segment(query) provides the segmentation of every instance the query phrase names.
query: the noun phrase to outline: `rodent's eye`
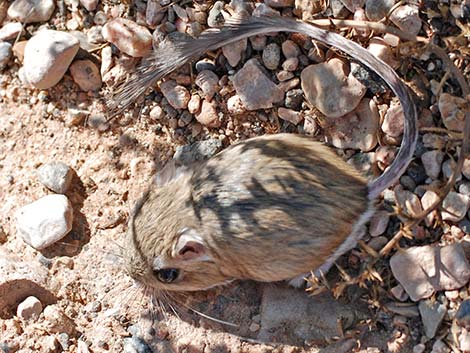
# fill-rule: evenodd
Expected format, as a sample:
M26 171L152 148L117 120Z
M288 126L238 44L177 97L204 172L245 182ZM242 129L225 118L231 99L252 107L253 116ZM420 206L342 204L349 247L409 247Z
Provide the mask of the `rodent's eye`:
M163 283L170 283L174 281L178 278L179 273L178 269L171 268L168 268L164 269L154 270L154 274L159 281Z

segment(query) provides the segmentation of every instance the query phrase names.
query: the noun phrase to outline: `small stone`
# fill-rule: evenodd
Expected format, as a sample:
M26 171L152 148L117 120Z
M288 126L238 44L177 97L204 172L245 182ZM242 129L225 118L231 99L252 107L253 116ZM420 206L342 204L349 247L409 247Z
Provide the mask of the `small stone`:
M290 90L286 92L285 104L286 108L288 108L296 110L300 110L304 99L303 95L303 91L300 89L296 89L294 90Z
M438 106L441 114L443 123L448 129L456 131L463 131L465 119L465 110L466 100L460 97L453 96L447 93L442 93L439 98Z
M70 71L74 81L80 88L82 90L86 92L99 90L101 88L102 82L99 69L91 60L86 59L84 60L78 60L72 63L70 67Z
M367 18L372 21L378 21L387 16L394 5L396 0L366 0L365 6L365 10Z
M195 116L197 121L204 126L211 128L216 128L220 126L220 122L217 111L216 107L218 103L214 101L210 102L203 99L200 113Z
M358 149L364 152L372 150L377 145L377 136L379 117L377 106L373 100L365 98L360 103L354 111L338 118L328 120L325 129L328 135L329 142L335 147L343 149L347 148Z
M65 195L57 194L45 196L38 200L19 209L17 213L17 224L18 230L24 241L29 245L39 250L44 249L64 237L72 229L73 211L71 204Z
M282 68L286 71L293 72L297 70L299 61L298 58L294 57L286 59L283 63L282 66Z
M262 56L263 63L266 68L270 70L275 70L279 66L280 60L280 51L281 51L279 47L276 43L270 43L265 47L263 51Z
M202 70L197 76L195 80L196 85L201 88L201 89L205 95L205 99L210 101L218 90L218 83L219 79L217 75L212 71L206 70Z
M394 137L398 137L403 134L404 124L404 117L402 109L400 104L393 104L387 111L385 115L384 120L382 124L382 130L388 135Z
M43 165L37 169L37 176L40 182L49 189L59 194L64 194L68 189L72 180L73 175L72 170L69 166L62 162L51 162Z
M91 12L95 11L98 5L99 0L80 0L80 4L88 11Z
M346 66L342 60L334 58L327 62L308 66L301 72L301 85L308 102L319 109L326 116L332 118L336 118L344 115L354 110L359 104L367 89L355 78L351 74L345 76Z
M442 165L442 172L444 177L448 180L454 173L456 166L456 162L452 159L447 159ZM460 172L456 177L456 181L458 182L462 180L462 175Z
M305 116L304 119L304 123L303 127L304 133L308 135L312 135L312 136L316 134L318 128L317 123L316 123L314 118L310 116Z
M282 43L282 52L285 57L288 58L298 57L299 56L301 52L298 46L294 41L290 40L287 40Z
M425 344L421 343L418 344L413 347L413 353L424 353L426 348Z
M123 341L123 345L124 353L152 353L152 349L148 346L146 342L141 339L137 337L132 337L130 338L124 338Z
M430 300L421 300L419 304L419 310L423 324L425 333L428 338L434 338L441 323L443 319L447 312L446 306L438 302L434 302Z
M294 0L265 0L265 4L271 7L277 8L292 7L294 6Z
M190 100L191 96L187 89L183 86L178 85L175 80L169 80L160 84L160 89L162 93L168 101L171 106L176 109L186 109Z
M107 131L110 127L110 125L105 116L101 114L94 114L90 115L87 121L88 125L92 128L97 130L101 132Z
M194 114L198 113L200 111L201 103L201 99L199 95L195 94L194 93L191 97L189 102L188 103L188 109L189 113Z
M412 35L417 35L421 28L421 20L419 16L419 12L417 7L409 5L403 5L398 7L394 10L390 16L390 20L401 30Z
M452 191L451 190L444 200L442 204L442 210L441 215L443 220L446 220L454 222L458 222L464 218L470 206L470 200L469 196L460 194Z
M295 75L291 72L283 70L279 71L276 74L277 79L281 82L289 80L293 78L294 76ZM303 97L303 93L302 91L302 95Z
M398 284L390 290L393 296L398 300L403 302L404 301L408 300L409 296L408 295L405 291L402 285Z
M468 281L470 277L470 267L466 258L464 250L460 244L454 244L445 246L427 246L413 247L398 251L390 260L390 264L393 275L404 288L414 302L421 299L430 297L435 291L457 289L465 285Z
M421 200L422 205L425 210L427 209L437 201L440 199L438 195L434 192L431 190L427 190L422 197ZM430 226L432 225L435 219L437 211L431 211L426 217L426 223L429 227Z
M301 113L293 110L281 107L279 108L278 109L278 116L282 119L288 121L293 124L297 125L302 121L303 117Z
M18 22L11 22L4 25L4 26L0 28L0 42L2 41L13 40L17 38L20 33L22 33L23 29L22 24Z
M38 339L38 343L40 347L40 352L45 353L57 353L59 347L59 343L56 338L55 336L43 336Z
M20 62L23 62L24 60L24 53L27 42L28 41L19 41L13 45L13 53L15 57L17 57Z
M470 158L466 158L463 165L462 169L462 173L466 178L470 180Z
M460 349L462 352L466 352L470 351L470 332L466 329L462 329L458 339L459 341L459 345Z
M71 336L75 333L75 325L73 321L62 311L58 305L54 304L45 307L44 312L44 321L43 323L46 330L51 334L56 333L60 333L64 332Z
M462 327L466 327L464 328L470 329L470 299L464 299L466 300L462 301L455 315L455 319L457 324Z
M388 44L380 37L373 37L369 42L368 51L378 58L385 62L393 68L397 68L399 64L397 60L395 59L392 51Z
M39 22L43 22L48 21L51 17L55 8L55 4L54 0L15 0L8 9L8 14L9 18L17 20L25 24L30 23Z
M279 88L265 75L261 69L257 59L250 59L245 64L233 77L233 84L237 93L247 110L254 110L271 108L274 102L280 102L284 97L284 92Z
M322 3L317 0L295 0L295 8L294 13L298 16L300 16L302 20L309 20L313 19L313 15L314 15L319 12L324 10L323 6L320 4Z
M280 16L280 12L268 6L264 3L256 3L255 8L252 13L252 16L256 17L271 16Z
M384 233L387 227L389 222L390 216L388 212L384 210L383 210L375 212L370 221L369 228L369 234L373 237L375 237L380 235Z
M207 23L209 27L219 27L223 25L225 21L222 12L224 6L224 2L222 1L216 1L210 10L207 19Z
M41 313L43 309L42 304L39 299L33 296L29 296L17 306L17 316L23 320L37 319Z
M1 71L6 68L6 67L9 62L12 55L12 45L9 43L0 41L0 71Z
M396 314L406 317L418 317L419 315L419 311L417 305L406 303L398 303L390 302L392 303L387 303L385 306L386 309Z
M153 107L149 114L150 119L154 120L152 121L157 121L163 119L165 115L165 114L162 108L159 105L155 105L157 106Z
M388 243L388 239L386 237L382 236L376 236L378 237L371 238L371 239L367 244L368 246L378 252L379 251Z
M255 332L259 331L259 330L261 327L259 323L252 323L249 328L249 329L251 332Z
M68 33L50 30L42 30L32 37L26 44L24 54L24 73L28 82L37 88L44 89L51 88L61 80L79 49L79 41L73 36Z
M384 85L383 81L377 77L374 73L355 62L351 62L351 75L357 79L361 84L368 88L369 91L374 94L383 93L388 92L388 87Z
M116 18L106 23L103 28L103 37L109 42L113 44L121 51L133 57L142 57L148 55L152 47L152 36L148 29L130 20L122 18Z
M257 35L259 36L254 36L249 38L252 48L256 51L261 51L265 49L266 45L267 37L263 35Z
M232 114L237 115L243 114L246 110L240 97L236 94L235 94L227 100L227 108L228 112Z
M434 342L433 347L431 353L450 353L451 351L449 348L442 340L439 339Z
M247 47L247 40L246 38L222 47L222 52L225 57L230 65L230 66L234 67L237 66L241 59L242 55L245 51Z
M441 169L441 165L443 161L444 157L444 152L437 150L431 150L433 151L428 151L424 153L421 157L422 162L425 169L426 173L430 178L434 179L438 179Z

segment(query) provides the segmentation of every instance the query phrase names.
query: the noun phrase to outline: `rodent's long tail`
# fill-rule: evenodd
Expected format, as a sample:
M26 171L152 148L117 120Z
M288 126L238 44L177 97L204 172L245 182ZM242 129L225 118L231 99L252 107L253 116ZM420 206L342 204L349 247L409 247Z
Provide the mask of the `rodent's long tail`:
M125 108L133 102L149 88L162 78L189 61L199 57L207 52L248 37L275 32L296 32L304 34L324 43L337 48L349 55L379 75L399 98L405 118L404 131L401 146L396 158L390 167L379 177L370 183L369 190L369 199L376 199L381 192L396 182L404 172L412 158L416 146L418 134L417 125L417 110L409 90L392 68L359 45L335 33L330 32L301 21L282 17L248 17L250 18L226 21L225 26L219 30L208 30L202 33L199 38L185 40L175 43L161 45L150 57L143 61L131 78L116 92L109 106L113 110Z

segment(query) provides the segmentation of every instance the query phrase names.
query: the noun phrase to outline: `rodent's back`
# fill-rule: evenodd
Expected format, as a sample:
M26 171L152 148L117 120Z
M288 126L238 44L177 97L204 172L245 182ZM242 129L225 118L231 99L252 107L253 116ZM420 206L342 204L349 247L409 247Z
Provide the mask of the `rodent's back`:
M351 232L353 225L368 208L367 181L351 166L345 162L326 146L308 137L290 134L277 134L251 139L232 146L197 167L190 181L192 204L200 232L206 236L207 244L213 256L219 259L222 272L237 278L249 278L262 281L272 281L284 279L318 268L339 246Z

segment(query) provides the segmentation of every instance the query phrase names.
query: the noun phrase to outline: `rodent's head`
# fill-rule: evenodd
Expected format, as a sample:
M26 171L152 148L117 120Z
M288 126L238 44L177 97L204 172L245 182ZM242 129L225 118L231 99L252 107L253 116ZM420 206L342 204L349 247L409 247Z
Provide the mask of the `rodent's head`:
M233 279L224 275L220 270L216 258L212 255L209 245L197 231L193 219L193 212L189 204L189 189L187 185L191 174L188 170L177 170L171 162L157 177L150 190L146 192L137 204L129 224L125 257L126 269L130 276L141 283L157 290L176 291L190 291L203 290L232 281Z

